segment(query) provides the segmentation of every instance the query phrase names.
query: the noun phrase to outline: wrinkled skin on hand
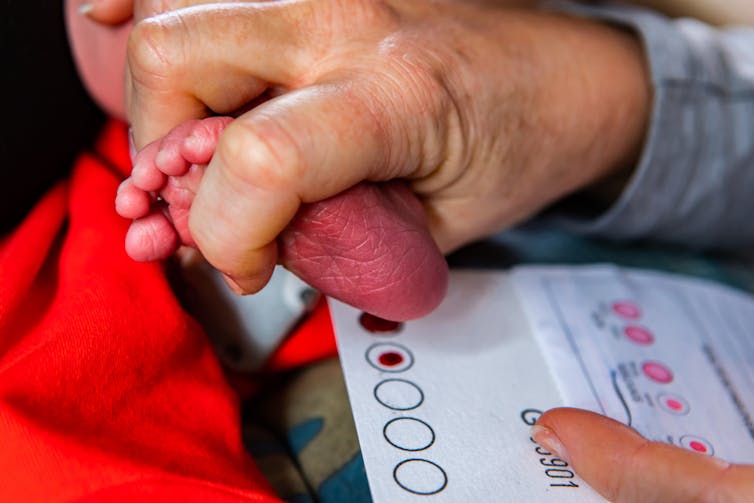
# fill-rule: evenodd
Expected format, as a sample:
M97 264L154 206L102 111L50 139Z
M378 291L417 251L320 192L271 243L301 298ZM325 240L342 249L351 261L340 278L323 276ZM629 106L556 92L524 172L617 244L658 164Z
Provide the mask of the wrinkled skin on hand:
M436 2L340 1L320 1L214 4L178 10L143 20L135 26L129 45L128 109L139 148L162 136L181 123L213 113L231 114L264 95L268 100L239 116L223 133L194 200L188 224L193 237L206 259L229 277L240 291L254 292L263 286L279 256L278 238L304 204L328 199L363 181L408 180L423 204L431 234L443 252L521 221L563 195L592 182L633 158L640 144L649 100L644 66L636 40L618 30L560 16L504 9L493 5ZM590 64L578 66L567 64L575 53Z

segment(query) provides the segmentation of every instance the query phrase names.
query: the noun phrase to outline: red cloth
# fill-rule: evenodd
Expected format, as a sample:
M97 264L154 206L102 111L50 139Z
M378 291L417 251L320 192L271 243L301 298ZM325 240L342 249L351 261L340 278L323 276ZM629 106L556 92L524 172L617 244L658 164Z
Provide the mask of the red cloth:
M70 179L51 190L12 234L0 240L0 497L1 502L125 501L188 502L208 501L217 502L278 501L242 446L238 402L198 324L177 304L160 264L137 264L125 255L123 244L127 223L115 214L113 201L120 176L130 168L124 126L110 123L98 145L99 156L85 153L78 161ZM320 308L315 324L302 327L305 345L296 336L278 356L278 368L333 353L332 331Z
M311 363L315 361L334 356L337 350L330 314L326 303L323 298L308 317L277 350L270 358L265 366L265 370L272 371L287 370Z

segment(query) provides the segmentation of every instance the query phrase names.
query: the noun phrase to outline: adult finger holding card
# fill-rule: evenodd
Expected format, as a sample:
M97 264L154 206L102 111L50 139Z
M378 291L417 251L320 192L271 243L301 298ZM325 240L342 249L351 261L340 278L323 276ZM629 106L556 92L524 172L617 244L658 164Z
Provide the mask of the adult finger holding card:
M686 502L696 501L745 502L754 500L754 466L734 465L714 457L664 443L648 441L631 428L606 417L579 409L560 408L549 411L542 415L533 428L532 436L535 441L572 465L580 476L596 490L609 500L617 503Z

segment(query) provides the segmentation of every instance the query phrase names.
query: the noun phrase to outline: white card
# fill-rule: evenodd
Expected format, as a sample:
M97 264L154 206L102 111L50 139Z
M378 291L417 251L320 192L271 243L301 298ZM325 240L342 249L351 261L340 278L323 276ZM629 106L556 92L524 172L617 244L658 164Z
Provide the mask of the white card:
M754 463L754 433L750 411L754 410L754 298L708 282L608 266L579 267L519 267L511 273L452 271L448 296L439 309L426 318L402 324L399 331L379 332L390 327L332 299L330 304L344 372L374 502L447 501L533 501L582 502L605 501L575 475L569 466L538 446L529 438L529 427L543 410L564 404L598 411L631 425L650 438L738 462Z
M603 500L573 474L572 469L530 440L529 431L540 411L562 404L556 388L505 273L487 272L452 272L449 294L438 310L426 318L404 324L398 333L379 334L366 331L360 324L360 312L335 300L330 303L340 354L373 499L377 502L393 503L430 500L439 502L484 501L590 502Z

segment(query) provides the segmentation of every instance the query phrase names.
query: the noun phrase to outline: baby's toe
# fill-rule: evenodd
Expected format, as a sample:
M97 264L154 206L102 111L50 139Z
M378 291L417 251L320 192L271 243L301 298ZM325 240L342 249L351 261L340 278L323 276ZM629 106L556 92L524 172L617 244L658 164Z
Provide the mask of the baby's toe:
M165 186L160 192L160 195L170 208L174 208L187 209L191 207L192 203L200 184L204 172L205 166L192 165L185 175L180 177L169 177Z
M180 153L180 145L176 144L170 144L167 148L163 148L157 155L155 160L155 164L160 171L166 175L171 176L180 176L184 174L190 165Z
M188 222L190 213L190 208L178 208L170 206L169 209L174 228L178 235L181 244L192 247L196 247L196 244L191 235L189 230L189 226Z
M159 170L155 164L155 159L159 151L160 142L158 141L147 146L138 153L135 158L131 177L134 185L141 190L149 192L158 190L164 186L167 180L166 175Z
M180 125L175 128L161 140L160 147L155 159L155 164L160 171L169 176L180 176L184 175L191 164L183 157L181 150L184 141L193 131L196 124L202 122L198 120L193 120Z
M125 245L127 254L133 259L140 262L146 262L165 259L175 252L179 245L178 235L167 217L161 211L154 211L145 217L134 221L127 232Z
M132 219L140 218L146 216L150 210L150 197L148 193L140 189L134 185L132 179L128 178L119 187L115 202L116 211L121 217Z
M214 153L222 131L232 122L233 118L221 116L219 117L213 117L193 122L191 130L182 143L181 150L182 156L191 163L196 164L205 164L209 163Z

